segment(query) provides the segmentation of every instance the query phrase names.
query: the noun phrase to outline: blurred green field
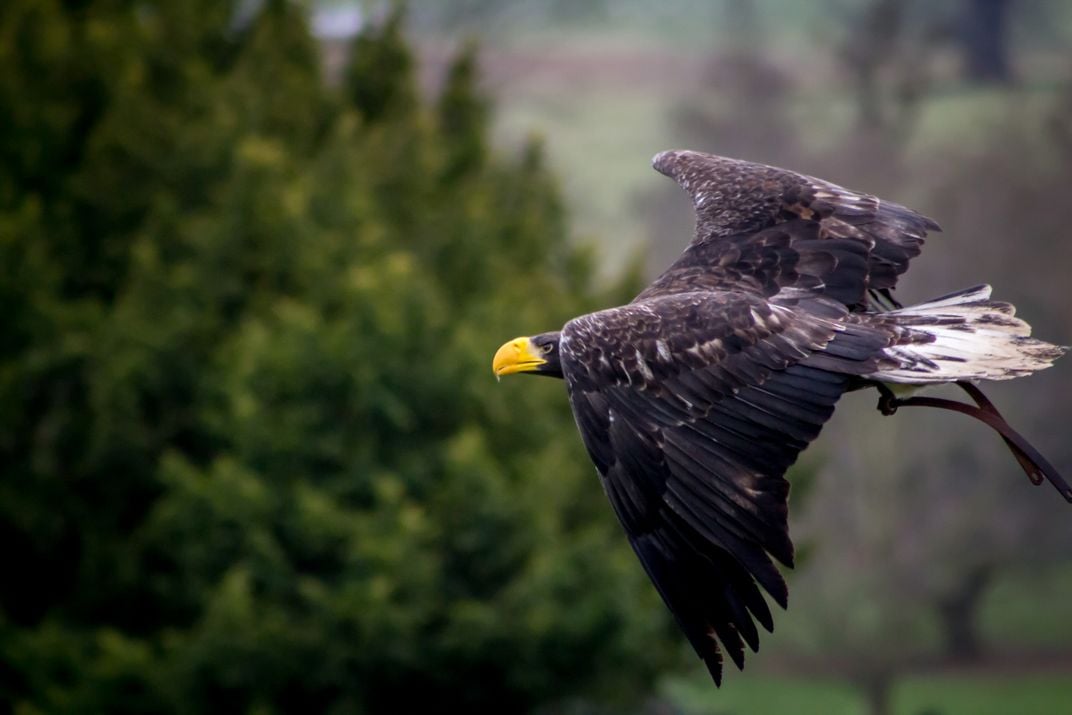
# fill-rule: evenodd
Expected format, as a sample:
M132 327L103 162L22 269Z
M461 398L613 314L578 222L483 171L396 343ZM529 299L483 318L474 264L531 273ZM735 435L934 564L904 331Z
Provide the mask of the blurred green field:
M896 684L891 694L890 715L1057 715L1067 711L1072 699L1072 679L1065 675L991 676L934 675L908 677ZM849 685L834 680L755 676L731 673L722 689L716 691L704 675L667 681L663 695L687 715L866 715L868 708L863 694Z
M1072 601L1067 597L1072 591L1072 563L1066 563L1062 566L1039 572L1025 571L1007 574L997 579L981 604L979 618L983 638L990 643L1012 643L1024 649L1053 650L1066 649L1072 641ZM1066 679L1072 683L1072 671Z

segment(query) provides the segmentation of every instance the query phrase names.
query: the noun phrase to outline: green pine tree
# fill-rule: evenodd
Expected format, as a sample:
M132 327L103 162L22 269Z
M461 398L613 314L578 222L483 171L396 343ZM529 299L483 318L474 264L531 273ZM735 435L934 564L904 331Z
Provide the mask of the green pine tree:
M535 141L516 157L498 155L487 143L487 100L476 91L475 53L461 53L436 104L427 105L417 96L399 14L358 39L347 80L338 89L325 85L304 20L293 3L267 2L245 27L207 1L191 12L170 3L108 4L87 9L14 0L3 7L5 23L53 37L15 50L0 79L2 97L24 96L19 116L4 119L21 140L5 139L0 218L0 296L19 309L0 331L0 460L0 534L9 558L0 605L0 698L23 712L394 712L430 703L466 711L524 712L576 698L626 701L641 694L668 659L663 612L619 532L577 437L560 384L495 384L488 365L493 349L507 336L542 328L619 297L594 291L592 258L570 243L558 189ZM79 94L54 64L80 68ZM183 19L175 38L163 29Z

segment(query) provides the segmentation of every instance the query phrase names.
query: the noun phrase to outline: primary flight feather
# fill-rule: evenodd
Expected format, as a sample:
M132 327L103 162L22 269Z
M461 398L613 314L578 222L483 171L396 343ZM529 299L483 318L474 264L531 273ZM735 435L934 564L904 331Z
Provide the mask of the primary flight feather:
M878 389L882 413L917 405L954 409L980 419L999 432L1034 483L1047 478L1072 502L1072 490L1042 456L1011 428L971 381L1010 379L1048 367L1065 349L1030 337L1030 329L1009 304L990 300L990 286L980 286L903 308L891 292L936 223L908 208L787 170L691 151L668 151L655 156L654 167L680 184L692 197L696 215L696 235L679 258L631 303L571 319L560 331L509 340L493 357L494 374L530 373L564 378L577 425L610 501L642 565L716 683L721 683L723 649L738 667L743 667L745 646L758 650L758 624L770 632L774 622L761 588L784 608L788 589L774 562L793 566L793 549L787 526L789 484L783 474L820 431L843 392L868 387ZM888 385L925 385L957 382L977 405L926 397L896 398Z

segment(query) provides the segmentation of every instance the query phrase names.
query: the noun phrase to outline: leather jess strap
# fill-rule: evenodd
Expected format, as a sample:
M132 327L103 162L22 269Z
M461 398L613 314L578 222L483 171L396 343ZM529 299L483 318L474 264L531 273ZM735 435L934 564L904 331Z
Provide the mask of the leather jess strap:
M897 398L884 386L879 386L880 394L879 409L886 415L893 414L900 407L930 407L951 410L970 416L986 424L1000 434L1008 447L1032 483L1038 486L1046 478L1068 502L1072 503L1072 488L1049 462L1021 435L1013 429L979 388L965 380L955 383L966 391L978 406L948 399L924 396L915 396L907 398Z

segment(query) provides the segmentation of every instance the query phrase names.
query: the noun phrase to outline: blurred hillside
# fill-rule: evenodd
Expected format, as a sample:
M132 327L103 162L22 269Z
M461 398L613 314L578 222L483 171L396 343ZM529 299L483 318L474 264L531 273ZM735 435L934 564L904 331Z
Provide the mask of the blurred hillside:
M692 211L680 190L648 167L657 150L684 146L784 165L914 206L942 223L898 291L906 303L986 280L1050 341L1072 344L1071 249L1063 208L1072 176L1072 5L1058 0L894 0L746 1L412 0L405 22L383 2L7 2L0 4L0 280L9 317L0 329L0 530L7 576L0 587L0 712L391 712L428 707L469 712L904 713L1058 713L1072 697L1072 519L1049 487L1031 488L995 435L955 414L908 411L882 418L868 395L848 395L797 473L792 509L801 565L791 577L791 604L745 675L730 673L720 692L699 672L612 518L574 429L560 384L532 379L494 384L487 363L501 341L631 297L639 281L628 269L640 255L654 274L687 243ZM1072 475L1072 369L1062 361L1052 371L987 390L1006 415L1065 475ZM995 10L1003 66L973 56Z
M795 158L800 152L769 132L773 111L792 134L792 141L819 157L851 131L858 119L858 76L863 65L875 65L874 74L887 85L897 84L908 63L926 86L926 101L920 104L916 130L902 139L906 153L927 154L933 144L959 140L1002 118L1026 105L1036 108L1051 101L1067 85L1072 44L1072 7L1060 0L1015 0L1007 3L1006 48L1010 64L1009 82L998 87L965 80L964 23L974 12L970 0L936 4L920 0L826 0L803 3L790 0L670 0L655 7L643 2L474 0L460 3L411 2L414 34L426 60L425 86L432 88L459 37L480 37L486 86L500 99L496 131L501 141L517 144L533 131L547 136L550 160L559 168L580 232L609 242L609 263L648 242L643 223L650 212L629 209L661 179L650 171L649 158L662 149L687 145L774 162ZM711 127L699 132L683 128L680 114L698 103L720 116L736 111L758 137L747 146L741 144L740 129ZM782 95L776 107L761 98L771 91ZM889 87L889 92L912 92L913 87ZM675 248L681 237L676 234L665 238ZM874 57L853 56L864 46Z

